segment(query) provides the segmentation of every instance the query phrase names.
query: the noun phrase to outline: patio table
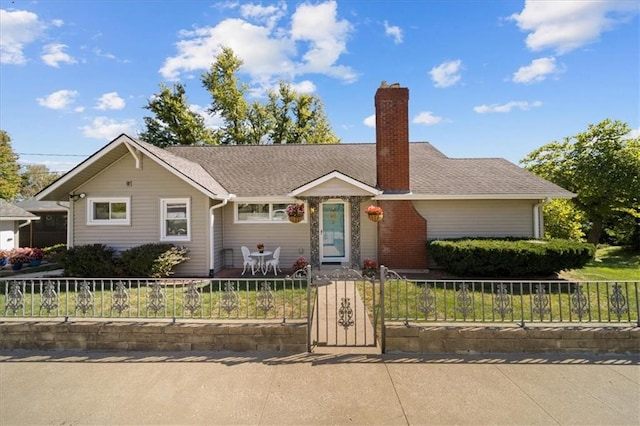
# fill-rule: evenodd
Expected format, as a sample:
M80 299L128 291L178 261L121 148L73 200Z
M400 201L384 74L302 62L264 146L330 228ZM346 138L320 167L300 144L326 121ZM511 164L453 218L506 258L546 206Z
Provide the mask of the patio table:
M260 252L258 251L249 253L252 257L256 257L258 260L258 264L259 270L264 274L262 275L266 275L265 264L265 256L270 256L274 252L265 250L266 251Z

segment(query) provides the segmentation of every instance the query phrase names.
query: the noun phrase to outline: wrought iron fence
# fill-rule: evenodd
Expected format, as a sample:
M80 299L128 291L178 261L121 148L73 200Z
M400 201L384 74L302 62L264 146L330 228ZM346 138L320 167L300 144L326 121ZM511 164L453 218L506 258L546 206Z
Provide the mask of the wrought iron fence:
M384 316L386 321L421 322L471 322L494 323L595 323L631 323L640 326L639 281L570 282L566 281L493 281L447 280L435 281L409 280L389 270L384 280L385 310Z
M196 279L83 279L69 278L27 279L13 278L0 280L0 316L9 317L42 318L72 317L85 318L120 318L223 319L276 320L307 319L307 280L303 277L286 277L282 278Z

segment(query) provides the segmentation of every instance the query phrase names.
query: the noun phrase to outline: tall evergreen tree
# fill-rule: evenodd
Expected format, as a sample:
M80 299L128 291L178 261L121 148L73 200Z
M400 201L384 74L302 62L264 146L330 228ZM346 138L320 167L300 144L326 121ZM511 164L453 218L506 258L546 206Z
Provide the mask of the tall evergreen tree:
M4 130L0 130L0 198L10 202L19 194L21 187L21 180L19 172L20 167L18 163L18 157L13 150L11 146L11 139L8 133Z
M178 145L211 145L217 143L215 132L206 126L203 117L197 113L190 110L187 99L184 85L176 84L172 88L160 83L161 92L152 97L144 108L150 110L155 117L143 117L147 129L139 135L140 139L159 147L164 147Z

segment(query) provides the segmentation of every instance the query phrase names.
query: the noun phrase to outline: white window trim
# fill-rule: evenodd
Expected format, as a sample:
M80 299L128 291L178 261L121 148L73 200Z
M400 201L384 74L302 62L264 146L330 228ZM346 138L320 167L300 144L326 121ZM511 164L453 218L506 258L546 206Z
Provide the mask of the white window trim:
M160 241L191 241L191 219L190 198L161 198L160 203ZM170 236L166 235L166 218L167 206L169 203L174 204L174 203L178 204L183 203L186 205L186 214L187 224L186 235Z
M131 217L131 201L130 197L91 197L87 199L87 226L107 226L130 225ZM126 217L123 219L93 219L93 207L94 203L106 203L104 202L113 203L126 203Z
M273 220L273 204L295 204L298 202L286 201L238 201L234 203L234 224L288 224L292 223L287 218L284 220ZM269 204L270 218L263 220L238 220L238 208L240 204ZM308 205L305 201L305 214L303 219L300 223L307 223L308 211Z

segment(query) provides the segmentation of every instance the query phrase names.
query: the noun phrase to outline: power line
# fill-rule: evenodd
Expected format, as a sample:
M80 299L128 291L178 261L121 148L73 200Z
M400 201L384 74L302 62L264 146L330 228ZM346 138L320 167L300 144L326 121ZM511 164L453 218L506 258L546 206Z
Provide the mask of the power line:
M53 156L72 157L87 157L90 155L82 154L55 154L35 153L16 153L17 155L21 155L42 156Z

